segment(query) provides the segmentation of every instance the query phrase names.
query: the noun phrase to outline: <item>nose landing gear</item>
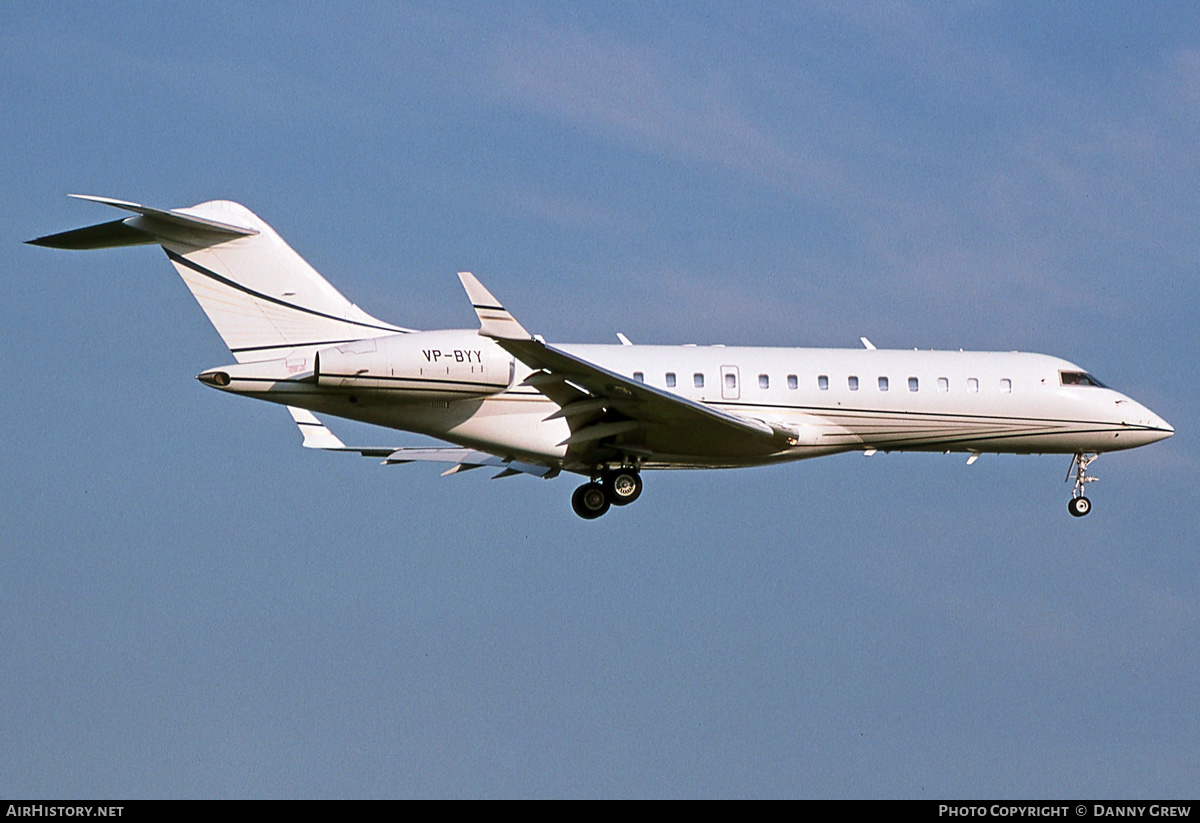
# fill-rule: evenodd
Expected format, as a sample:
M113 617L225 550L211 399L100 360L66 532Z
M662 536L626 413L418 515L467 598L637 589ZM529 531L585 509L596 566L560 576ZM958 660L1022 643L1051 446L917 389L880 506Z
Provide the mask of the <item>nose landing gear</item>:
M1075 478L1072 497L1068 504L1068 510L1071 515L1077 517L1083 517L1091 511L1091 502L1084 494L1085 484L1095 482L1098 478L1088 475L1087 468L1100 454L1074 454L1071 466L1068 471L1065 482L1071 481L1072 472Z
M637 469L622 468L601 474L599 481L594 480L577 488L572 496L572 508L577 515L585 519L595 519L606 513L611 506L623 506L634 502L640 495L643 489L643 482Z

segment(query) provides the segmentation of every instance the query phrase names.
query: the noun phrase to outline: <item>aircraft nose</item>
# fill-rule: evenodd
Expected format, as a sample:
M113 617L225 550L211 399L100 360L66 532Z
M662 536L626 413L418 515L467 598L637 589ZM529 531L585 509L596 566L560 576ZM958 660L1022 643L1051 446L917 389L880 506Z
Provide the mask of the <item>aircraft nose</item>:
M1164 439L1173 435L1175 432L1174 428L1162 418L1151 411L1149 414L1150 421L1149 426L1160 433L1159 439Z
M1154 442L1171 437L1174 433L1174 428L1161 417L1140 403L1130 401L1125 423L1137 426L1145 432L1145 443Z

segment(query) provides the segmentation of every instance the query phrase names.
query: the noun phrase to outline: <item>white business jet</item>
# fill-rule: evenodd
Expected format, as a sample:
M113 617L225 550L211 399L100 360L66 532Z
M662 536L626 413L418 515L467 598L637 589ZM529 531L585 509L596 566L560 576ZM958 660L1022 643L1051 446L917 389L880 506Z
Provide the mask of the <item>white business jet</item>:
M451 463L448 474L479 467L498 467L497 477L526 474L550 479L565 470L589 478L571 498L575 513L590 520L636 500L643 490L642 470L746 467L846 452L934 451L967 453L972 464L981 453L1059 453L1072 455L1070 513L1078 517L1090 512L1088 467L1100 453L1140 447L1173 435L1173 427L1147 408L1063 359L1031 353L878 350L864 337L862 350L632 345L622 334L619 345L551 345L527 331L471 273L458 274L480 321L480 329L417 331L378 320L347 300L257 216L236 202L213 201L182 209L160 210L109 198L78 197L135 213L130 217L28 241L53 248L87 249L160 244L238 362L197 375L206 386L288 406L307 447L359 453L392 464L426 461ZM312 412L426 434L456 445L448 448L347 447Z

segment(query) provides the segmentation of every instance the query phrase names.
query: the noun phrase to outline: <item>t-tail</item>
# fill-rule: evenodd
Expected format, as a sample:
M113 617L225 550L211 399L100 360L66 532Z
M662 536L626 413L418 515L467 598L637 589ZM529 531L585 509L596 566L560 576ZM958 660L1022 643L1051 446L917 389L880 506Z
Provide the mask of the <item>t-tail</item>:
M205 202L185 209L161 210L115 199L78 195L71 196L134 212L135 216L30 240L35 245L66 249L94 249L153 244L160 245L238 362L250 362L282 358L354 340L380 337L409 331L374 318L347 299L303 259L265 222L241 204L221 200Z

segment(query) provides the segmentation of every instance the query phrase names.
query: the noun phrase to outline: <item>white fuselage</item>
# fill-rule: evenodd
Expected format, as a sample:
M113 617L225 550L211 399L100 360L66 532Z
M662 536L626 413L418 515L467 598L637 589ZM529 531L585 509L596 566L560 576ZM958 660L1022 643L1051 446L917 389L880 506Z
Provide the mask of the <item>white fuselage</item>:
M699 346L582 345L550 346L531 334L470 271L457 274L480 324L477 330L412 331L378 319L353 304L298 255L272 228L241 204L218 200L169 211L111 198L84 197L136 216L37 238L30 243L53 248L94 249L158 243L238 362L197 376L202 382L222 390L287 405L308 447L380 456L388 464L427 460L453 463L450 473L483 466L500 467L499 477L524 474L551 478L565 469L591 478L572 495L572 509L586 520L637 500L643 488L639 470L753 466L849 451L898 450L1072 454L1075 488L1068 510L1076 517L1089 513L1087 467L1099 452L1133 448L1172 436L1174 430L1156 414L1066 361L1041 354L883 350L800 349ZM457 445L453 448L347 447L311 413L318 412L433 436Z
M781 426L795 433L793 444L772 453L723 453L718 444L704 454L655 455L643 468L687 468L758 465L859 449L1023 453L1083 453L1133 448L1170 436L1174 429L1147 408L1113 389L1070 381L1084 370L1060 358L1030 353L901 350L612 345L562 345L560 349L622 376L731 413ZM566 461L563 468L574 469L563 441L571 434L565 419L551 417L558 407L532 387L521 384L531 371L475 330L450 330L381 337L359 352L352 343L316 356L299 350L287 358L221 368L231 378L224 390L376 424L430 435L458 444L525 459Z

